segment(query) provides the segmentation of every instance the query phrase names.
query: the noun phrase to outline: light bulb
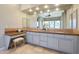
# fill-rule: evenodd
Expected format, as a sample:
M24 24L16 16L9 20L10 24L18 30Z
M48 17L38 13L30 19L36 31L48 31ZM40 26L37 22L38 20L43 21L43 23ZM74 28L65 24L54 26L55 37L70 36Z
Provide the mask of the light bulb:
M60 8L56 8L56 11L60 10L58 9Z
M49 8L47 11L48 12L50 12Z
M29 8L29 12L32 12L34 10L30 9Z
M36 10L39 10L39 7L36 7Z
M48 5L45 5L44 8L48 8Z

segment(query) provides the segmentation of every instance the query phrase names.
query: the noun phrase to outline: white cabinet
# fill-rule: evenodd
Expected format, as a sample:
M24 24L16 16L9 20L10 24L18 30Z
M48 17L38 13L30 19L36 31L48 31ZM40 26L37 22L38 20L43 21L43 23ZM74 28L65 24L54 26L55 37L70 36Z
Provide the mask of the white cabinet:
M27 37L26 42L33 44L39 45L39 33L29 32L27 32L26 37L26 39Z
M47 47L47 42L40 41L40 46L45 47Z
M77 46L75 44L76 40L75 42L76 38L77 40L76 36L66 35L62 35L52 34L48 34L48 48L54 49L68 53L74 53L75 50L74 49L75 47L73 46Z
M40 34L40 46L47 47L48 42L47 38L47 34L41 33Z
M5 29L3 24L1 22L0 24L0 50L5 50L5 45L4 34L5 33L4 29Z
M59 50L58 45L59 47L58 42L60 38L64 38L64 36L63 35L53 34L48 34L48 48Z
M26 42L31 43L33 42L33 37L31 33L32 32L27 32L26 37Z
M62 51L69 53L73 53L74 51L74 47L73 49L74 45L74 40L77 38L73 36L69 36L65 35L64 38L65 39L59 39L59 49Z
M7 50L8 48L10 43L11 37L6 35L5 36L5 46Z
M72 53L73 51L73 40L68 40L64 39L66 40L62 39L60 40L59 41L59 48L61 51L69 53L69 52Z
M5 44L3 37L3 35L0 35L0 48L4 47L4 42Z
M47 37L45 36L40 36L40 41L48 42L47 41Z
M39 45L40 40L39 33L33 33L33 44Z
M57 38L49 37L48 38L48 48L54 49L58 49L58 39Z
M40 34L40 41L48 42L47 41L47 34L41 33Z
M79 53L79 37L78 36L66 35L54 34L40 33L31 32L27 32L26 37L27 39L25 40L29 43L38 45L44 47L57 50L60 51L68 53Z

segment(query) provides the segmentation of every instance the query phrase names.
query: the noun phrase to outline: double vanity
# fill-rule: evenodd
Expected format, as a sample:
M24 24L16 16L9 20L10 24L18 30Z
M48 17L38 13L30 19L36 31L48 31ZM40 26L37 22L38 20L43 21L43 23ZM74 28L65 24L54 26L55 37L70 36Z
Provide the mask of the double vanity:
M79 34L74 32L73 33L70 33L70 31L68 32L68 31L66 32L66 31L59 32L58 30L57 31L53 31L53 30L46 30L46 31L45 30L39 30L39 29L26 29L26 30L24 30L25 37L26 37L25 40L26 42L30 44L34 44L34 45L37 45L42 47L45 47L45 48L50 48L50 49L53 49L58 51L60 51L65 53L74 53L75 54L75 53L79 53ZM8 47L10 42L10 38L12 37L10 35L6 33L6 40L9 43L5 45L7 46L8 49ZM58 32L57 31L58 31ZM72 31L71 31L72 32Z

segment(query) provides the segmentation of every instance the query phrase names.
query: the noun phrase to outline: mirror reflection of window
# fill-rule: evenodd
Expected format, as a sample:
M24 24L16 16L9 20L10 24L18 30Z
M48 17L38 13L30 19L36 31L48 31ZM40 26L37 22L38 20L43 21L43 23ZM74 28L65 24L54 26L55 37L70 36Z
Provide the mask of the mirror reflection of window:
M44 21L43 24L44 29L45 28L49 28L49 21Z
M72 20L73 24L73 29L76 29L77 27L77 9L73 14L73 22Z
M75 29L77 29L77 10L75 11L71 14L70 24L70 28Z
M55 11L48 13L39 14L39 18L40 16L39 21L39 23L42 24L38 26L41 27L42 25L42 28L48 28L52 29L56 28L59 29L63 27L63 22L62 22L64 18L64 16L62 16L64 12L65 11L61 10L59 11ZM41 17L42 19L43 20L40 19ZM49 17L49 15L50 15L50 16ZM62 20L62 21L61 22L61 20ZM40 22L41 20L41 23Z
M56 21L55 22L55 28L58 28L59 30L60 26L60 21L58 20Z
M59 29L61 25L60 24L60 20L56 20L58 21L44 21L43 23L43 27L46 28L53 28L51 29L55 28Z
M73 19L73 29L76 29L76 19Z
M39 25L37 20L37 28L39 28Z
M50 21L50 28L54 28L54 21Z

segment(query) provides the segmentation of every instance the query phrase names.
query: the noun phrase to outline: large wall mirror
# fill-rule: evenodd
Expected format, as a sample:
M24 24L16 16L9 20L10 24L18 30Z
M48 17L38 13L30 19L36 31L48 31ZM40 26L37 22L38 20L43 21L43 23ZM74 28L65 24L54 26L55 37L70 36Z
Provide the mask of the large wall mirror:
M53 29L54 28L59 29L63 28L64 23L63 25L64 18L62 17L64 17L63 12L64 14L64 10L60 10L62 11L54 11L50 13L44 13L39 15L38 20L38 27L43 28L48 28Z
M76 10L72 13L71 13L70 17L71 15L70 24L72 29L77 29L78 27L78 22L77 24L78 20L78 10Z
M27 27L38 28L42 28L40 29L46 28L55 29L53 28L60 29L69 28L69 27L73 28L77 28L77 22L76 24L77 20L74 20L78 17L73 16L76 15L75 12L72 14L71 13L71 17L70 14L69 14L70 10L69 12L67 12L70 8L71 10L72 4L60 4L57 6L53 5L55 4L50 4L46 5L48 6L48 8L44 8L45 5L44 4L40 4L39 6L38 4L38 9L40 10L36 10L36 7L33 7L30 9L34 10L30 12L29 9L22 10L24 11L22 12L26 13L26 17L27 17L25 20L23 18L23 24L22 22L23 26L23 27ZM69 17L69 18L73 19L69 21L69 19L66 19ZM67 17L66 17L68 14L70 16ZM73 26L72 24L73 22ZM28 18L28 21L27 19Z

